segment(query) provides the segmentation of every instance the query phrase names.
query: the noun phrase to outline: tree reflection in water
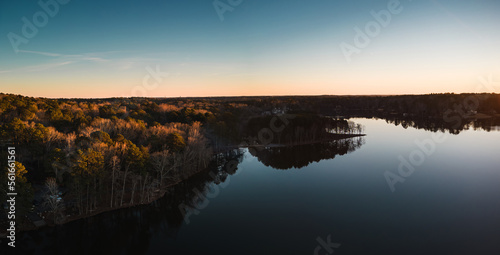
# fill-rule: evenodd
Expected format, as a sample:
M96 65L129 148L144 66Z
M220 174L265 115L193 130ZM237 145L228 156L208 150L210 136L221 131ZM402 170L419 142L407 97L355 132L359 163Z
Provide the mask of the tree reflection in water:
M276 169L285 170L293 168L302 168L307 166L313 162L318 162L322 160L335 158L338 155L344 155L354 151L362 146L365 142L363 137L356 137L352 138L344 139L327 142L293 146L277 147L257 148L250 151L253 156L257 157L257 159L265 165Z
M185 214L179 209L180 205L195 208L200 201L199 194L205 196L210 190L211 184L224 184L237 171L237 167L243 158L244 150L238 149L218 154L207 171L202 172L183 182L170 188L164 197L148 205L122 209L104 213L88 218L79 220L55 227L49 227L19 234L19 244L16 249L22 254L143 254L151 250L151 238L161 236L165 243L174 242L185 221ZM351 138L322 143L284 147L276 147L259 150L255 156L266 165L279 169L300 168L306 166L312 162L317 162L324 159L332 159L337 155L343 155L351 152L362 146L364 142L363 137ZM173 245L174 253L177 246Z
M202 172L170 188L164 197L148 205L121 209L104 213L88 218L79 220L55 227L50 227L18 234L19 239L15 249L22 254L145 254L150 248L150 239L154 236L166 236L165 242L176 239L179 231L184 222L184 215L179 208L180 205L195 207L200 193L206 194L212 184L221 184L228 180L229 176L235 174L237 170L237 166L243 159L243 150L238 149L218 154L207 171ZM2 244L2 250L7 247Z
M434 118L425 118L399 117L395 116L393 117L386 117L384 118L387 123L393 124L397 126L401 125L402 127L406 129L409 127L434 132L448 132L452 134L460 134L462 131L471 129L476 130L483 130L489 132L498 130L497 127L500 126L500 118L469 119L465 119L457 118L446 121L444 119Z

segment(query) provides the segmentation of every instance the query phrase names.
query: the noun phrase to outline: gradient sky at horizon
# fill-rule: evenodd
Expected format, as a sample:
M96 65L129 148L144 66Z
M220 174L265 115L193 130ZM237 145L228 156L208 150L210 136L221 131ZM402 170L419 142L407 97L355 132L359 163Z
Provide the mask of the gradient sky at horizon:
M490 0L455 1L451 0L400 0L403 11L393 16L389 25L381 30L359 54L353 54L350 63L346 59L339 45L344 42L354 45L355 27L364 28L367 23L376 19L369 12L386 10L389 1L285 0L268 1L260 0L245 0L232 11L224 13L224 21L220 20L211 0L177 0L171 1L149 0L94 1L72 0L59 9L27 44L19 44L19 52L15 52L7 35L11 32L22 36L23 16L31 20L34 14L43 10L36 1L21 0L13 1L0 0L0 92L45 97L109 97L132 96L164 97L195 96L369 94L416 94L454 92L494 92L480 85L479 77L490 77L500 81L500 14L500 1ZM143 80L148 74L147 67L169 73L156 87L144 90Z

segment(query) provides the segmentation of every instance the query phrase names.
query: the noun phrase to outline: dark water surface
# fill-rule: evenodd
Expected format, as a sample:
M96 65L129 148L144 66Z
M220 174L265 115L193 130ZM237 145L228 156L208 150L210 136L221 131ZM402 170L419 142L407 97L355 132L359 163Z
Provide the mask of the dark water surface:
M366 137L292 148L270 148L258 151L245 150L220 159L218 170L201 174L175 187L162 199L150 205L114 211L54 228L45 228L19 235L17 251L26 254L316 254L377 254L500 254L500 132L466 130L457 135L446 134L444 143L434 143L435 149L427 142L427 155L414 142L429 139L436 133L388 124L382 120L354 119L365 126ZM396 183L392 192L384 176L387 170L397 175L402 156L415 170L401 183Z

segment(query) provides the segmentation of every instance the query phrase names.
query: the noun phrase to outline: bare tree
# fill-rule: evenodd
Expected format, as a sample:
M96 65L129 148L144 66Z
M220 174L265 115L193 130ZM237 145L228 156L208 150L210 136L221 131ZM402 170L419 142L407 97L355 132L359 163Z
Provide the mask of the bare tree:
M64 209L64 203L62 199L59 195L59 188L55 178L47 178L45 184L46 192L44 198L44 206L49 210L53 217L54 224L59 224L65 218L63 213Z
M65 138L63 134L59 132L53 127L48 127L48 131L46 136L44 138L44 142L46 147L46 151L50 152L55 143L61 142L61 141L65 140Z
M133 205L134 201L135 189L138 181L137 178L132 178L133 184L132 193L131 195L131 199L129 203L131 205Z
M148 174L147 172L142 186L141 198L140 202L142 203L144 201L145 195L146 184L147 184L149 176L149 172Z
M112 171L111 188L111 194L110 205L111 209L113 207L114 189L114 185L116 178L114 177L116 177L115 173L118 168L119 168L120 160L117 155L116 157L116 155L112 157L111 162Z
M160 188L163 184L163 181L166 175L171 172L172 168L170 166L169 168L170 162L170 160L171 156L168 150L165 150L151 154L151 158L154 170L158 173L160 178L160 183L159 181Z
M123 204L123 200L125 192L126 182L127 177L128 173L129 165L128 163L125 167L125 172L123 178L122 193L121 197L120 206L124 205Z

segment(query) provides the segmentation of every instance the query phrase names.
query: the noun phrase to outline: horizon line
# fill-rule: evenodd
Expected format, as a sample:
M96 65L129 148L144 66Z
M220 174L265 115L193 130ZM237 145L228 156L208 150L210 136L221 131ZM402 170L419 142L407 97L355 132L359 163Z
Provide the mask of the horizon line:
M445 95L449 94L458 95L467 95L476 94L474 95L489 94L494 95L498 93L492 92L464 92L460 93L450 92L430 93L400 94L327 94L305 95L248 95L216 96L179 96L175 97L171 96L159 97L96 97L83 97L79 98L75 97L54 97L32 96L28 96L14 93L0 92L1 95L12 95L26 97L46 99L63 100L98 100L121 99L182 99L203 99L232 98L247 98L270 97L336 97L353 97L357 96L359 97L382 96L412 96L435 95Z

